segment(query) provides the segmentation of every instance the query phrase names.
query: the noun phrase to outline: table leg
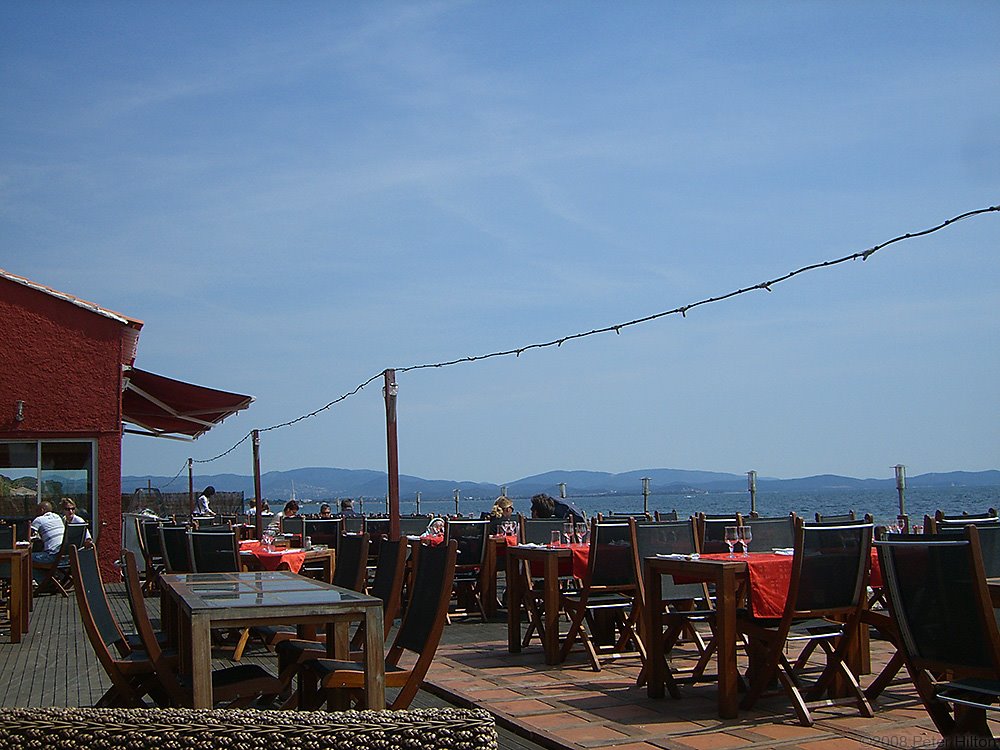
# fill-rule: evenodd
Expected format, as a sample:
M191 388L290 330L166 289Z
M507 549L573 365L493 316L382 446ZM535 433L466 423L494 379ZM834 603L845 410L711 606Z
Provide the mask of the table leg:
M716 629L718 677L718 711L721 718L736 718L738 706L736 627L736 577L732 570L722 568L716 581Z
M663 698L665 693L665 671L667 667L665 661L663 643L663 608L661 582L661 573L647 564L644 568L644 590L647 594L643 613L645 642L647 651L646 673L647 677L647 696L651 698Z
M543 590L545 629L544 642L545 660L547 664L560 664L559 623L560 608L559 603L558 574L558 557L553 554L545 556L544 565L544 586Z
M21 643L22 627L24 623L22 610L25 609L25 603L21 600L24 596L23 586L22 563L23 557L19 555L13 555L9 558L10 574L10 598L9 611L11 644Z
M517 653L521 651L521 610L524 595L522 577L520 573L521 562L508 549L506 568L508 599L507 615L508 623L508 652Z
M192 702L193 708L213 708L212 679L212 654L210 624L209 617L194 615L191 621L190 643L192 687L193 691Z
M488 538L485 557L481 570L480 587L483 608L487 617L491 618L496 616L498 607L497 594L497 545L495 540Z
M365 707L372 710L381 710L386 707L385 696L385 663L383 629L384 625L382 607L374 606L366 609L365 626L366 637L365 648Z

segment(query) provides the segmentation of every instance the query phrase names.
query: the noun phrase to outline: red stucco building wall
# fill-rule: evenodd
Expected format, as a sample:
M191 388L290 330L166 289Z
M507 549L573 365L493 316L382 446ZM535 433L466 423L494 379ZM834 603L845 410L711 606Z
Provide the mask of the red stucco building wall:
M102 571L110 577L121 548L121 413L122 365L133 362L141 322L126 318L121 321L52 294L0 277L0 440L42 440L56 438L97 439L95 499L97 542ZM15 420L16 402L24 401L23 421Z

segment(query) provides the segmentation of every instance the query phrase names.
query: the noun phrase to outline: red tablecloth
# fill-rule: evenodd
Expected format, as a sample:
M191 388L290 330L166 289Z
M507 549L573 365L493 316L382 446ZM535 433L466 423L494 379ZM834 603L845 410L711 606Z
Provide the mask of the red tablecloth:
M750 606L754 616L762 618L777 618L783 615L791 576L792 556L769 553L752 553L744 559L747 563L750 588ZM875 588L881 587L882 581L877 555L873 548L870 585ZM702 555L706 559L729 559L728 553Z
M558 562L558 573L560 577L572 576L581 580L585 579L589 565L589 557L590 547L586 544L575 544L569 545L572 555L567 558L560 558ZM542 563L531 562L531 577L541 577L543 573Z
M254 540L248 540L240 543L240 551L253 554L261 569L268 570L288 569L295 573L299 572L305 560L306 553L304 549L264 547L261 542Z

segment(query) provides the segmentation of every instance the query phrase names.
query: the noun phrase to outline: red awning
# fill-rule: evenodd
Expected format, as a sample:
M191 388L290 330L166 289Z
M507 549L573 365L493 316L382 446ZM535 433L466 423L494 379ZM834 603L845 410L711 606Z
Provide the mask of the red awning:
M204 387L172 379L132 367L125 370L124 390L122 396L122 419L143 429L125 431L134 433L166 437L196 438L234 413L248 407L254 397Z

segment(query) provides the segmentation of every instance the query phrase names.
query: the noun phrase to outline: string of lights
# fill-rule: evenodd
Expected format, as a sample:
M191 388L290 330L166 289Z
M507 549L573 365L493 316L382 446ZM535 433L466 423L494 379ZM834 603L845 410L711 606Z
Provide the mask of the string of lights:
M167 482L163 485L164 488L167 487L175 481L181 474L187 466L187 462L185 462L172 479Z
M858 260L865 261L877 252L902 241L932 234L963 220L976 216L1000 211L1000 204L984 208L967 211L929 228L900 235L864 250L831 260L809 264L774 278L684 305L631 320L564 336L549 341L529 344L514 348L484 354L472 355L439 362L419 364L393 368L397 374L420 370L446 367L512 355L516 357L527 351L552 347L560 347L566 342L612 332L620 335L622 330L673 315L684 317L695 308L724 301L756 291L771 291L774 286L811 271L829 268L845 263ZM380 371L349 391L313 411L290 420L257 431L264 432L280 429L316 416L360 392L373 382L383 377L384 371ZM194 463L210 463L229 454L252 436L252 431L226 451L209 459L193 460Z

